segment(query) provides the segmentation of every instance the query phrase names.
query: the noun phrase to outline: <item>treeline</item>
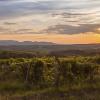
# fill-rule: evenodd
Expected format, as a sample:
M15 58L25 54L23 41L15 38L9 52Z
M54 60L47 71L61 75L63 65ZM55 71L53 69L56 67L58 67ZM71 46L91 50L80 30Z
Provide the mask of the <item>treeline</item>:
M5 91L10 90L16 91L17 90L23 89L23 90L27 89L38 88L47 88L52 87L58 89L60 88L58 87L66 86L67 88L71 87L76 84L82 84L86 82L92 82L98 77L100 73L99 69L100 65L100 57L78 57L60 58L53 57L37 58L36 57L34 58L29 59L25 58L19 58L13 59L15 58L5 59L1 59L0 62L0 88L1 92L4 88ZM13 85L11 84L16 83Z
M16 58L32 58L36 56L37 56L36 52L24 52L18 51L20 52L16 51L0 51L0 58L3 59Z
M48 57L57 56L55 57L60 57L75 56L91 56L100 55L100 54L99 50L68 50L58 51L60 50L56 51L57 50L51 51L45 51L41 50L37 51L10 51L4 50L6 51L0 51L0 58L2 59L17 58L27 58L40 57L44 57L44 56Z
M53 51L49 52L49 54L47 55L51 56L55 56L53 55L60 57L73 56L91 56L100 55L100 50L98 49L88 49L84 50L83 48L83 50L77 49L73 49L69 50L65 50Z

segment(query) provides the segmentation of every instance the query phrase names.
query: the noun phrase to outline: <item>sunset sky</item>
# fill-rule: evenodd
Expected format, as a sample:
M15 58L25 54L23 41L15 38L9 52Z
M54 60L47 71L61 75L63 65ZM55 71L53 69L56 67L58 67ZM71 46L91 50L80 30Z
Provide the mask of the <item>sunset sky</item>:
M90 43L100 43L100 0L0 0L0 40L9 40L28 41L46 41L58 43L63 44Z

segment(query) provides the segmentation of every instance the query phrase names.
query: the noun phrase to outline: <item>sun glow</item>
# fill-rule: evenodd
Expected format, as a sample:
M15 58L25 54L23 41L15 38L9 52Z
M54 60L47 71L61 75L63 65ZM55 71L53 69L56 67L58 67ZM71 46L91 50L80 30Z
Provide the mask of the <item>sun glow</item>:
M54 34L48 34L50 35L46 34L11 34L13 35L9 34L5 34L7 35L1 34L0 36L0 40L10 40L25 41L43 41L47 42L47 41L56 43L65 44L76 44L77 43L82 44L86 43L84 44L91 43L100 43L100 35L98 34L90 33L86 33L88 34L83 34L69 35Z

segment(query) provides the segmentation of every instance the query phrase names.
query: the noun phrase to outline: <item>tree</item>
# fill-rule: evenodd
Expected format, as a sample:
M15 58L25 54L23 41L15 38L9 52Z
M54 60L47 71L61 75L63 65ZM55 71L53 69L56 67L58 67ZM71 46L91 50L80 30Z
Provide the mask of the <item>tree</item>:
M33 78L35 86L36 85L42 85L42 84L44 80L44 73L43 75L44 64L41 60L37 60L34 65L33 74Z

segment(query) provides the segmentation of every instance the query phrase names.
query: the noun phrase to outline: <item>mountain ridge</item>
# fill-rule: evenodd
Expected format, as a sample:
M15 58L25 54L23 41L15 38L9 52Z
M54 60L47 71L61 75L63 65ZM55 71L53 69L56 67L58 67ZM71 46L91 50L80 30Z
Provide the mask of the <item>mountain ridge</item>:
M42 41L44 42L34 41L35 42L29 41L21 41L23 42L12 40L0 40L0 45L4 46L15 45L56 45L56 43L50 42L46 42Z
M52 42L38 41L23 41L19 42L21 41L11 40L0 40L0 46L4 46L15 45L71 45L75 46L73 45L77 46L76 45L80 46L81 45L81 46L88 45L100 45L100 43L94 43L82 44L59 44Z

